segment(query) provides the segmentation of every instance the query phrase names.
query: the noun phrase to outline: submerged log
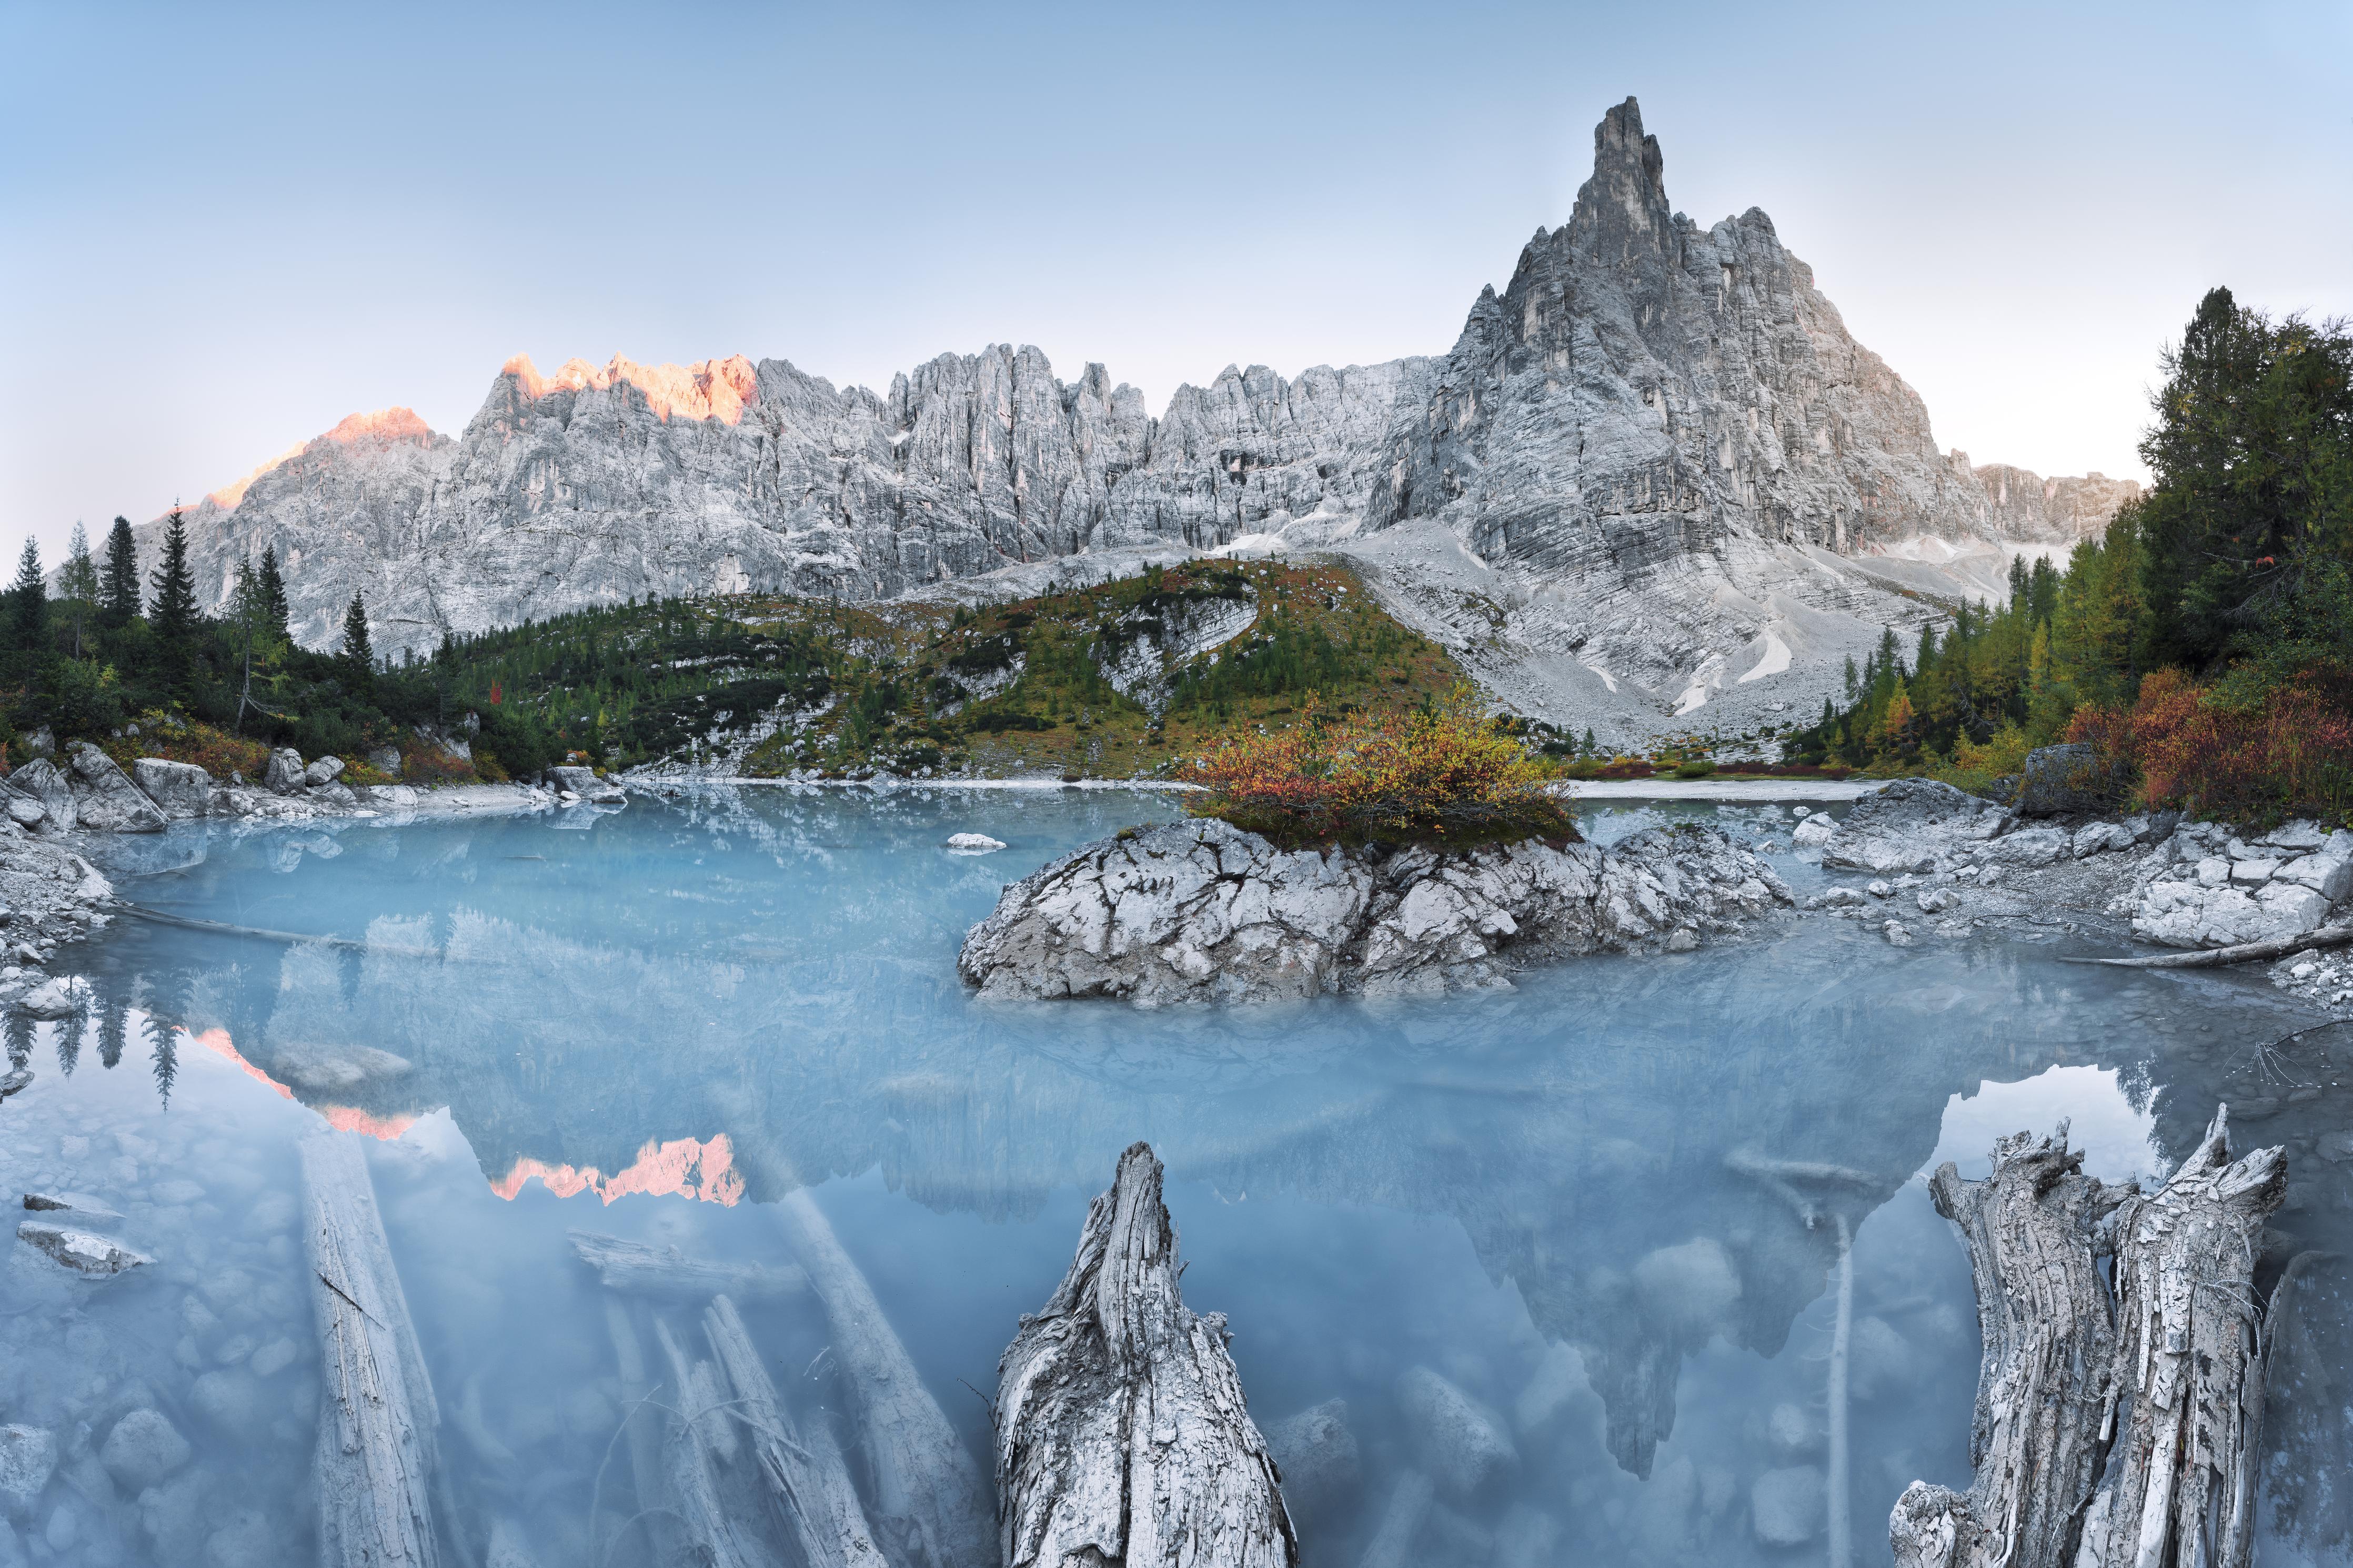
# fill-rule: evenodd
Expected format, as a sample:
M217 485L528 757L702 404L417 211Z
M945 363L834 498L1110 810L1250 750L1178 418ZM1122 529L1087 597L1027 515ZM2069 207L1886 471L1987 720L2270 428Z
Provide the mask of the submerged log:
M638 1510L615 1534L625 1533L631 1524L642 1526L651 1542L653 1562L666 1565L681 1560L685 1548L679 1512L670 1504L662 1455L662 1422L656 1406L659 1393L675 1390L657 1390L648 1373L639 1335L623 1302L608 1296L604 1303L608 1331L615 1349L624 1405L622 1436L626 1440ZM596 1499L592 1497L588 1539L597 1542ZM607 1542L600 1548L598 1562L609 1561L613 1547Z
M807 1277L798 1269L722 1262L689 1257L674 1247L664 1247L591 1232L571 1231L568 1236L576 1255L596 1273L607 1289L632 1294L705 1302L723 1292L739 1301L768 1301L794 1297L807 1290Z
M1279 1474L1248 1411L1221 1313L1197 1317L1180 1300L1176 1233L1162 1198L1162 1166L1140 1142L1122 1154L1113 1187L1092 1200L1072 1266L1039 1314L1028 1316L1000 1362L996 1446L1004 1568L1086 1568L1112 1563L1138 1568L1293 1568L1298 1543L1278 1488Z
M721 1447L722 1435L732 1440L733 1428L723 1423L718 1402L706 1396L710 1378L688 1355L659 1317L652 1326L673 1387L681 1391L672 1411L674 1429L667 1445L669 1494L691 1544L691 1561L704 1568L765 1568L783 1560L780 1543L750 1508L732 1506Z
M724 1377L734 1394L733 1414L746 1428L748 1446L780 1521L794 1535L807 1568L886 1568L839 1451L822 1418L796 1431L732 1301L722 1294L703 1315L705 1331Z
M322 1354L322 1405L313 1464L319 1518L320 1562L331 1568L436 1568L442 1560L429 1499L437 1463L438 1409L356 1138L321 1128L301 1141L306 1254Z
M860 1271L840 1246L828 1223L805 1191L797 1191L776 1205L779 1222L827 1315L832 1352L856 1418L870 1489L870 1520L900 1568L962 1568L995 1562L992 1512L976 1466L919 1375Z
M1898 1568L2245 1568L2251 1559L2267 1344L2286 1294L2260 1301L2253 1281L2265 1219L2285 1193L2284 1152L2273 1148L2230 1159L2225 1107L2183 1165L2152 1195L2084 1177L2063 1125L2051 1140L2000 1139L1989 1180L1965 1183L1948 1162L1930 1182L1936 1206L1962 1227L1971 1255L1984 1350L1972 1438L1973 1483L1966 1494L1915 1481L1896 1503L1889 1531ZM2114 1291L2100 1267L2112 1255Z

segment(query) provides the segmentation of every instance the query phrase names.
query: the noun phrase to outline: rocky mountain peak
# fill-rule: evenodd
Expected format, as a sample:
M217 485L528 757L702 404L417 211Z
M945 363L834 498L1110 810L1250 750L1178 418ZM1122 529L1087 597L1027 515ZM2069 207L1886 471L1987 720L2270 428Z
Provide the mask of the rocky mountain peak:
M1574 244L1586 254L1602 260L1631 260L1638 250L1658 252L1672 230L1673 215L1663 187L1662 155L1656 137L1644 134L1638 100L1631 97L1608 110L1594 131L1594 173L1580 188L1567 229Z

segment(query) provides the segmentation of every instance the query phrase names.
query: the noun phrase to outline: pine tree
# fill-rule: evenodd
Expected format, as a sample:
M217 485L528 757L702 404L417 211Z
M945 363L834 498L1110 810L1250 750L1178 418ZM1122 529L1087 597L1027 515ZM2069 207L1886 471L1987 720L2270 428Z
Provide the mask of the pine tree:
M280 639L290 641L290 609L274 544L266 545L261 559L258 579L265 627Z
M126 625L140 614L141 590L136 548L128 519L120 515L113 521L100 570L100 624L113 629Z
M347 610L339 653L355 689L364 692L373 688L374 660L369 636L366 614L363 595L355 593Z
M28 536L23 547L18 571L9 589L10 627L14 646L22 650L37 653L47 646L47 590L36 542Z
M193 663L199 618L194 575L188 562L184 512L175 504L165 538L162 562L150 579L153 595L148 617L154 629L164 672L174 685L185 682Z
M1845 695L1850 704L1855 700L1859 693L1860 684L1856 665L1851 654L1845 658L1844 671L1844 686Z
M83 655L82 637L85 618L100 595L100 579L98 570L90 556L86 531L79 520L72 529L68 563L59 574L60 594L68 604L72 627L73 656L78 658Z

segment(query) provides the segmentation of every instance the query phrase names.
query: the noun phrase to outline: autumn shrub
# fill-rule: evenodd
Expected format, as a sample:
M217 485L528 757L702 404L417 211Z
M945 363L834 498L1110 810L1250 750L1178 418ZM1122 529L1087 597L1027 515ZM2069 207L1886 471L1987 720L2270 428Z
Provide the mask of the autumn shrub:
M240 773L249 781L259 782L266 773L271 748L264 742L227 732L213 726L150 711L140 716L138 736L125 735L110 740L100 748L127 772L138 758L152 757L202 766L216 781L226 783L233 773Z
M2067 739L2092 743L2104 758L2126 762L2138 770L2143 802L2233 821L2265 822L2296 812L2312 812L2334 821L2353 816L2353 675L2338 666L2315 665L2247 700L2232 700L2227 689L2198 683L2180 669L2168 668L2145 676L2132 708L2081 707L2069 724Z
M1459 686L1444 702L1426 710L1323 714L1312 695L1303 705L1301 721L1287 729L1230 740L1195 763L1190 777L1208 788L1187 803L1194 816L1215 816L1288 846L1334 842L1403 842L1455 845L1536 837L1562 839L1577 837L1570 816L1518 742L1480 710L1470 688Z
M401 748L403 781L420 785L474 782L478 776L474 764L450 752L420 741L412 740Z

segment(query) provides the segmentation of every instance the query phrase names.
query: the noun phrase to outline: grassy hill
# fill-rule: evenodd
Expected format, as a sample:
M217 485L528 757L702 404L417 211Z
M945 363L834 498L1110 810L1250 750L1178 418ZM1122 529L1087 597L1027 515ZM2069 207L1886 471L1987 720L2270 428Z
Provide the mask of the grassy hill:
M1464 677L1444 651L1382 612L1353 573L1329 566L1194 562L1084 590L973 609L919 604L858 605L758 595L593 610L452 643L431 662L451 708L481 711L488 731L528 729L611 766L716 754L754 777L805 769L848 776L876 770L908 774L1155 776L1238 727L1282 726L1312 690L1325 710L1417 707L1440 698Z

